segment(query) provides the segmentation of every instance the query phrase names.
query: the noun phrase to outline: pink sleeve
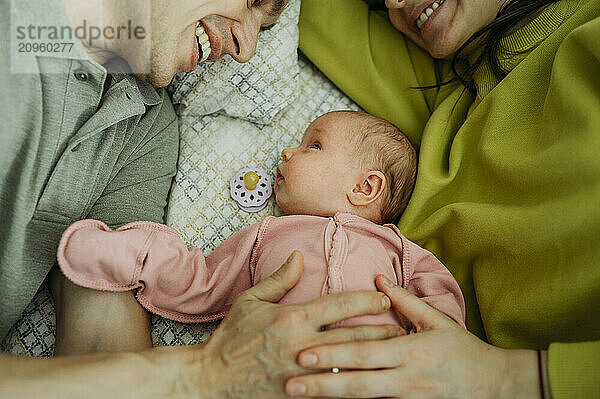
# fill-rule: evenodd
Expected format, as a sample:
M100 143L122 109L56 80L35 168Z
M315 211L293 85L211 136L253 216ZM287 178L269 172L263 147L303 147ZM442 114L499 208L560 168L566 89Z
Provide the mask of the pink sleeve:
M185 322L198 322L215 320L224 317L237 295L252 285L249 263L260 225L255 224L237 232L219 246L206 259L199 248L185 246L180 240L176 231L166 226L150 222L134 222L112 232L104 223L93 220L84 220L75 223L66 230L60 242L57 257L62 271L70 280L79 285L97 290L120 291L138 289L136 295L139 302L151 312L170 319Z
M403 267L407 276L408 284L405 283L405 288L431 306L444 313L460 325L465 328L465 306L463 294L458 284L452 275L442 263L431 253L405 238L401 235L403 247Z

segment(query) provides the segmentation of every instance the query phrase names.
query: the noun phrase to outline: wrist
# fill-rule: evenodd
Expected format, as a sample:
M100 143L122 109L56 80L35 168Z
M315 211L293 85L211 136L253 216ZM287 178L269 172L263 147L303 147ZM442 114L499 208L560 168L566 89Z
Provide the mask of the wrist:
M171 374L170 378L172 385L172 391L176 393L174 397L201 399L216 398L222 397L222 394L218 392L219 385L218 378L220 371L218 364L219 357L210 356L208 347L204 344L198 345L161 348L167 352L171 368Z
M154 398L195 398L185 386L181 384L181 349L186 347L159 347L136 353L127 353L122 355L128 359L134 371L134 374L128 383L135 387L136 395L133 397ZM126 363L121 360L121 364Z
M542 394L540 384L540 378L537 352L533 350L505 350L505 364L502 382L498 397L500 399L516 398L531 399L542 399Z

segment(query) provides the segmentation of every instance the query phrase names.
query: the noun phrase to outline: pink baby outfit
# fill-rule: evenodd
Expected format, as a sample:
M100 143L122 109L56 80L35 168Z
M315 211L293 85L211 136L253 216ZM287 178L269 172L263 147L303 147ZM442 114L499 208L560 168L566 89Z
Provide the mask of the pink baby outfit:
M200 322L223 318L238 294L266 278L278 269L296 248L304 255L304 271L298 284L283 297L280 303L301 303L330 293L361 290L377 290L374 281L377 274L382 274L450 317L464 327L465 308L463 296L457 283L451 274L432 254L408 240L392 224L378 225L353 214L339 213L330 218L302 215L271 217L237 232L220 245L206 258L198 248L184 246L176 231L166 226L148 222L134 222L112 232L104 223L94 220L82 220L71 225L63 234L57 254L59 264L64 274L76 284L97 290L122 291L137 289L137 299L147 310L164 317L183 322ZM334 327L372 324L399 324L408 329L411 325L391 311L381 314L356 317L337 323Z

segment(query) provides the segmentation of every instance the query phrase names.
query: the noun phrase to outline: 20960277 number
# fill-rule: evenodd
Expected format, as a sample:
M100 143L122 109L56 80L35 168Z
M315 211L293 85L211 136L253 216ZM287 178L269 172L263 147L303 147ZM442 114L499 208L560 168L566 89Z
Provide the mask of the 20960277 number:
M71 52L73 47L74 43L70 42L65 42L61 43L18 43L18 52L24 52L31 53L29 52L40 53L52 53Z

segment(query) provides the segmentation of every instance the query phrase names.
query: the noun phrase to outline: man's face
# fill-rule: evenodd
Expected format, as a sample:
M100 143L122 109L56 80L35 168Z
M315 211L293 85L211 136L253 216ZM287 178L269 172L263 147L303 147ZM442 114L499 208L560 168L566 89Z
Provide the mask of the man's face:
M182 0L175 2L171 0L151 0L151 41L145 40L146 49L138 49L123 55L134 71L149 71L139 77L158 87L166 86L172 79L175 73L194 70L202 56L201 48L210 46L209 62L228 54L239 62L246 62L254 55L259 31L273 25L287 3L287 0L217 0L222 7L229 2L229 11L228 16L208 15L199 20L199 16L206 15L206 1L194 0ZM202 26L207 35L199 38L196 34L198 26Z

